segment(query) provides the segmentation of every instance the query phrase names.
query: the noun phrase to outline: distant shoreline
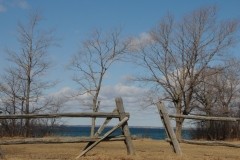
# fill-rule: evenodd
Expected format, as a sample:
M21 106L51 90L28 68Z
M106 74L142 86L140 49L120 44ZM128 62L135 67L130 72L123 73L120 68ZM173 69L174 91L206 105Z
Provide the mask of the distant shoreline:
M164 127L152 126L129 126L129 128L146 128L161 129L166 129ZM91 125L61 125L64 127L91 127ZM183 128L183 130L191 130L194 128ZM113 127L115 126L112 125L108 125L110 126L106 126L106 128ZM101 126L102 125L96 125L95 128L97 128ZM175 129L175 128L176 127L172 128Z
M129 128L131 135L135 135L142 138L149 138L158 140L162 140L166 138L167 137L166 134L165 129L162 127L158 127L140 126L130 126ZM91 127L90 125L65 125L63 126L55 127L55 129L53 131L53 135L60 136L70 136L74 137L81 136L88 136L90 135ZM192 139L192 136L190 130L184 128L182 134L184 139ZM113 136L122 135L122 132L120 128L111 134ZM101 135L103 135L113 127L114 126L106 126ZM99 126L95 126L95 131L97 131Z

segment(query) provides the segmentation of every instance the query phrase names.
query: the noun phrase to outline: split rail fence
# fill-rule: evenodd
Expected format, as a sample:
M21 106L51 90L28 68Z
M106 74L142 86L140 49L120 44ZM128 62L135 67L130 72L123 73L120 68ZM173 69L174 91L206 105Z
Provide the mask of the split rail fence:
M224 117L215 117L197 116L186 115L168 114L168 113L163 103L160 102L156 104L163 124L168 138L166 139L170 144L173 150L176 154L182 154L182 152L179 144L179 140L177 140L177 139L170 121L170 117L175 118L194 119L200 120L217 121L234 121L232 122L240 121L240 118ZM222 142L214 141L201 141L201 142L190 140L182 140L180 141L185 143L192 144L202 145L217 146L222 146L235 147L240 148L240 145L238 144L233 144Z
M78 158L84 155L94 147L102 141L124 141L127 149L127 154L135 154L135 152L133 146L132 140L127 122L130 116L130 114L125 112L122 99L121 97L115 99L116 104L116 108L111 112L89 112L81 113L83 112L77 113L67 113L45 114L39 114L17 115L0 115L0 119L14 119L37 118L46 118L69 117L89 117L102 118L106 118L106 119L103 124L99 127L98 131L95 133L94 137L69 138L28 138L24 139L4 140L0 140L0 145L21 144L26 144L49 143L69 143L88 142L87 146L84 149L81 154L76 157L77 158ZM112 118L119 118L119 123L101 137L100 136L101 132L104 130L105 126L109 123ZM120 127L121 127L123 135L117 136L108 136L112 133ZM0 156L4 158L4 154L1 148L0 147Z

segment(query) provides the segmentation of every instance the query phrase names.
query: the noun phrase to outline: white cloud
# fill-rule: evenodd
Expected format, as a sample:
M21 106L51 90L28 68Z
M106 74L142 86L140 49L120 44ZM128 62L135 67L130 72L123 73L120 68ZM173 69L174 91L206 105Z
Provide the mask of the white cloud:
M148 43L146 42L151 41L151 37L150 34L149 34L145 32L144 32L142 33L141 33L138 39L139 43Z
M130 86L124 85L120 83L115 86L103 86L101 90L100 97L104 99L106 98L125 97L138 97L143 94L144 91L145 93L145 90L132 85Z
M142 106L139 104L139 100L147 90L131 85L125 85L120 83L114 86L106 85L108 86L102 86L100 94L99 99L101 103L99 111L102 112L112 112L116 105L115 98L122 97L125 111L130 113L130 117L129 124L131 126L162 126L161 121L157 112L157 106L152 106L142 110ZM89 95L85 94L80 98L71 100L66 103L66 108L67 108L66 112L91 112L91 110L87 107L82 106L80 102L84 100L89 101L91 104L92 100ZM90 119L91 118L82 120L70 118L68 118L66 124L76 125L85 124L91 124ZM71 88L66 87L55 93L50 95L59 96L68 95L74 92ZM104 120L103 118L99 118L96 123L97 125L101 125ZM116 125L116 120L112 120L109 125Z
M145 32L142 33L138 36L140 37L137 37L133 38L132 43L132 49L133 51L137 49L139 46L147 44L152 41L150 40L152 39L150 35L151 34L149 34Z
M16 0L16 4L19 5L17 6L23 9L25 9L29 8L29 4L25 1L27 0Z
M119 79L120 83L124 84L125 85L130 85L134 84L134 80L133 82L134 78L133 75L123 75L125 76L121 76Z
M8 9L7 8L11 7L9 8L15 8L15 7L23 9L28 9L30 7L26 0L20 0L6 1L0 0L0 12L4 12Z
M100 111L106 111L113 110L116 106L115 102L115 98L120 97L122 97L123 101L126 106L127 110L133 110L138 111L136 110L141 110L141 108L138 102L140 98L147 90L133 86L127 86L122 84L118 84L114 86L106 85L108 86L102 86L99 96L98 100L102 102L101 103ZM92 99L90 95L89 94L85 94L80 96L76 98L74 98L68 102L67 103L67 108L71 108L71 110L77 110L79 111L84 108L88 110L88 107L84 107L79 103L84 101L87 102L92 103ZM64 87L59 91L55 93L52 93L48 96L59 97L69 97L75 93L77 92L68 87Z
M105 73L103 77L103 78L107 79L112 78L112 75L109 73Z
M5 8L1 3L0 6L0 12L4 12L8 9L6 8Z

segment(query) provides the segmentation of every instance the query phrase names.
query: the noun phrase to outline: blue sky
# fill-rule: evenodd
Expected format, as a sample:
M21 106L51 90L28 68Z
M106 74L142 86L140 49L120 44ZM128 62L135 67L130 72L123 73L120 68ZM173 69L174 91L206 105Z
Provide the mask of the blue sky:
M63 38L60 42L61 47L51 49L51 53L58 64L53 72L51 72L50 77L59 78L62 82L50 92L56 94L62 93L67 90L73 90L78 87L70 79L71 73L63 68L69 61L72 55L77 52L80 41L86 38L86 34L94 27L100 28L107 31L113 27L123 26L124 30L123 34L126 36L132 36L139 37L150 30L161 18L169 12L173 13L176 18L180 17L184 14L206 5L218 5L220 19L240 17L240 0L150 0L70 0L0 0L0 56L1 54L0 65L1 69L7 66L5 58L4 47L18 50L18 45L15 38L17 25L17 21L26 22L26 16L30 9L42 9L45 20L41 23L44 28L57 27L56 34ZM129 124L133 126L162 126L156 107L148 108L143 111L137 102L137 97L145 90L134 84L128 84L124 81L124 77L140 71L129 64L119 62L111 67L108 71L103 83L104 87L100 98L105 101L105 105L113 105L112 107L102 108L102 111L111 110L114 108L114 96L122 96L125 106L126 111L130 112L131 116ZM73 119L66 122L69 124L90 124L90 119ZM76 106L68 109L70 111L79 111ZM238 56L237 52L240 48L239 46L234 50ZM76 102L70 105L77 105ZM0 69L0 74L3 72ZM101 123L101 120L96 123Z

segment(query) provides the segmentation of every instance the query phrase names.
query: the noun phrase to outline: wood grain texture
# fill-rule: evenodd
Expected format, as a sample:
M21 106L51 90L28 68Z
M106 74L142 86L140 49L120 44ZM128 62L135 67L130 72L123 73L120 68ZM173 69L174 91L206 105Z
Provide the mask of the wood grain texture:
M121 126L128 120L128 117L125 117L124 119L119 122L116 126L111 129L111 130L104 134L104 136L100 138L100 139L96 141L86 149L78 156L77 155L76 159L81 157L81 156L85 154L89 151L104 139L112 133Z
M0 140L0 145L5 145L22 144L42 144L59 143L72 143L89 142L94 142L102 138L102 137L95 138L87 137L55 137L53 138L28 138L20 139L4 140ZM123 136L114 136L112 137L108 137L103 140L105 141L122 141L126 138Z
M122 126L122 131L125 137L125 141L124 141L126 145L127 149L127 154L134 155L132 154L136 154L135 153L132 141L131 136L129 129L128 124L126 121ZM118 119L123 120L126 116L127 118L127 116L124 109L123 102L121 97L117 98L115 100L118 111L120 115L120 118Z
M13 119L30 118L49 118L66 117L92 117L105 118L109 117L110 118L118 118L121 116L116 112L112 113L106 112L81 112L77 113L63 113L47 114L33 114L17 115L0 115L0 119ZM129 117L129 113L126 113L126 117Z
M199 116L183 115L171 114L167 115L170 117L177 118L194 119L203 120L220 121L240 121L240 118L223 117L213 117Z
M174 149L174 152L178 154L182 154L182 152L178 141L175 134L169 118L168 113L164 105L164 104L159 102L158 104L157 102L157 106L159 111L160 117L165 128L165 130L167 134L167 136L171 139L171 143L169 144L171 144L173 149Z

